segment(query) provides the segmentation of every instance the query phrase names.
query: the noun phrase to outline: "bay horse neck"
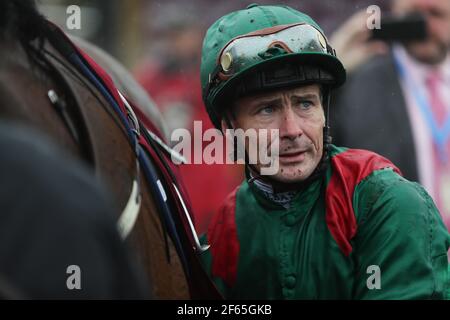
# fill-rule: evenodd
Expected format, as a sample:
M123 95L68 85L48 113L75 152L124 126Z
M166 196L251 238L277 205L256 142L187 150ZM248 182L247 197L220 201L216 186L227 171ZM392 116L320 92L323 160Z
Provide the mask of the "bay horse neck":
M45 62L37 58L38 51L31 46L25 49L20 42L14 39L7 40L1 39L0 45L0 117L17 122L21 122L34 127L47 135L49 138L54 140L76 157L88 162L92 161L86 154L84 146L74 139L60 115L49 99L48 94L50 90L60 93L67 101L68 96L63 93L67 90L49 69Z
M18 43L0 43L0 56L5 55L5 61L0 63L0 91L5 91L7 95L0 95L0 117L5 116L34 125L54 139L58 144L82 157L82 153L79 146L74 140L47 97L48 90L55 89L61 97L66 91L62 83L56 81L55 75L48 73L47 66L40 63ZM87 123L93 139L96 166L95 174L105 182L113 195L118 209L122 211L129 198L132 183L136 177L136 157L123 130L104 107L108 105L105 99L94 90L88 81L81 81L67 72L64 79L71 82L72 93L82 99L82 107L89 115ZM147 184L142 182L142 206L133 231L130 235L130 240L136 247L156 297L186 299L189 295L187 279L171 238L164 240L164 226L161 222L158 211L159 209ZM138 180L144 182L145 178L141 172ZM169 262L166 258L167 245L170 258Z

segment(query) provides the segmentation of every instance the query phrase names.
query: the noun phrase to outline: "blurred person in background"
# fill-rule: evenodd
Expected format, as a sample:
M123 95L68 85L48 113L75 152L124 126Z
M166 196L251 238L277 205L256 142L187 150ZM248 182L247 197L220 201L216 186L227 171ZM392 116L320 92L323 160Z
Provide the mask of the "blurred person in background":
M450 39L450 0L392 0L391 5L392 14L399 17L418 12L425 16L428 33L426 40L392 44L388 46L378 42L368 41L371 32L366 25L369 14L364 12L356 14L339 29L330 39L350 74L348 82L336 95L336 112L332 118L333 136L335 143L350 147L369 149L389 158L400 168L406 178L420 182L434 199L448 228L450 227L450 63L449 55Z
M194 139L193 132L194 121L201 121L203 131L213 127L203 106L199 76L200 56L204 30L198 19L198 12L190 15L190 7L180 3L171 3L158 9L162 11L156 15L152 11L152 38L149 42L154 52L147 60L139 63L135 73L138 80L149 93L161 111L169 129L169 138L174 129L184 128L190 130ZM227 165L188 164L180 166L181 175L191 199L195 217L197 231L201 233L206 230L211 214L216 211L227 195L239 184L242 173L239 167ZM210 188L213 184L215 188Z

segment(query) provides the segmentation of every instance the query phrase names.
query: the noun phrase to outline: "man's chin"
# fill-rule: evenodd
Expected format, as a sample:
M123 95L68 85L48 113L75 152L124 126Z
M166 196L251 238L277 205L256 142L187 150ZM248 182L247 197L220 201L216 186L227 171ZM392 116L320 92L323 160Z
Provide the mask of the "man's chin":
M448 52L446 49L442 48L437 45L428 43L415 43L409 45L407 49L410 55L416 60L422 63L430 65L436 65L442 63L446 59Z
M279 182L284 183L299 183L306 180L312 173L313 170L306 169L301 167L301 166L296 167L286 166L280 166L280 168L277 174L273 175L271 178Z

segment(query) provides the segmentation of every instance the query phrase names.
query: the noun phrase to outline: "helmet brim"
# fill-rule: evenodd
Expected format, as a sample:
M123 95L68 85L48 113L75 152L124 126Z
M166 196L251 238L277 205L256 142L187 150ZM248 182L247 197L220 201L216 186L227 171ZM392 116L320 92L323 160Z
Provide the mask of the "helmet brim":
M230 78L226 82L210 100L211 105L221 108L224 103L229 103L231 99L235 98L235 93L236 89L244 78L251 73L255 73L261 70L266 70L270 68L275 68L280 65L280 63L305 65L309 66L313 66L326 71L332 75L333 79L332 81L325 81L297 78L299 79L294 79L287 84L284 82L277 85L276 83L271 85L269 89L274 89L297 85L317 83L324 84L333 89L342 86L346 80L346 72L344 67L340 61L335 57L327 54L312 52L310 53L304 52L302 53L295 53L287 55L281 55L273 57L243 70Z

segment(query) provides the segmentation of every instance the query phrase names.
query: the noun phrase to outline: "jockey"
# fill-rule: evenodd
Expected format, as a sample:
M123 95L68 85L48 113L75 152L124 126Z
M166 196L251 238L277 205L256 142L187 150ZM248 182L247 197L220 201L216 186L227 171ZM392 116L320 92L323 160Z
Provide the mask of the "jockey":
M246 179L228 198L214 217L202 241L211 246L201 257L207 272L225 298L242 299L444 299L448 285L448 267L447 254L450 244L450 237L432 200L421 186L403 178L398 170L389 160L369 151L343 148L332 145L328 130L328 110L331 90L345 83L345 70L317 23L308 16L286 6L265 6L251 5L245 9L231 13L217 20L208 30L203 43L201 77L204 102L212 122L223 132L230 129L257 130L278 130L278 134L271 143L279 145L279 166L275 174L263 175L263 162L249 163L249 144L245 144Z

